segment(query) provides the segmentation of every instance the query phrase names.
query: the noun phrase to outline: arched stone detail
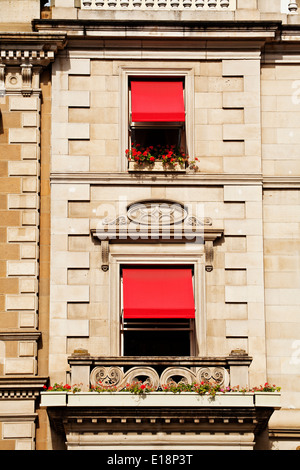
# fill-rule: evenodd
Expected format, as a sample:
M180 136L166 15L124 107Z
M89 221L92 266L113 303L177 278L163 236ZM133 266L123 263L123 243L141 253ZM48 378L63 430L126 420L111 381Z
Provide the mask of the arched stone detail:
M141 380L145 384L149 385L151 388L158 389L160 384L159 377L158 373L154 369L150 367L133 367L125 374L121 383L119 384L120 388L124 387L128 383L130 383Z
M197 381L200 382L204 381L207 382L213 383L217 383L220 385L228 386L229 380L228 374L225 368L221 367L205 367L197 370L196 375Z
M170 368L165 369L161 375L160 379L160 383L161 385L165 385L172 382L178 384L178 383L191 384L196 381L196 377L195 375L190 369L182 367L176 368L172 367L168 367ZM179 381L174 380L175 377L181 377Z
M107 386L118 386L124 377L124 373L120 367L115 366L109 367L102 366L94 368L90 375L90 381L92 386L96 386L100 381L102 385Z

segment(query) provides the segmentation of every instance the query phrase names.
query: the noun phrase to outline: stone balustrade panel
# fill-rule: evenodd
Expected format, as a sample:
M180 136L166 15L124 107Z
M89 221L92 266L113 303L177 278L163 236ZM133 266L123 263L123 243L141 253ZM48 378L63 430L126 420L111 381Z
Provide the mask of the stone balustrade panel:
M84 10L182 10L198 10L235 11L236 7L236 0L81 0L81 8Z

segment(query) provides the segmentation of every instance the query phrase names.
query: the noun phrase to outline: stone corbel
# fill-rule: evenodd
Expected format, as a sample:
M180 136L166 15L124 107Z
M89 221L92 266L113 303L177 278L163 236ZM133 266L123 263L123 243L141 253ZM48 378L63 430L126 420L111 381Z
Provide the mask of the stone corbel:
M24 97L27 97L31 95L33 90L32 87L32 64L21 64L21 69L22 83L22 87L21 92Z
M101 243L101 256L102 260L101 269L105 272L107 272L109 269L109 241L107 240L102 240Z
M205 260L205 269L207 272L211 272L213 269L213 241L211 240L207 240L204 242Z

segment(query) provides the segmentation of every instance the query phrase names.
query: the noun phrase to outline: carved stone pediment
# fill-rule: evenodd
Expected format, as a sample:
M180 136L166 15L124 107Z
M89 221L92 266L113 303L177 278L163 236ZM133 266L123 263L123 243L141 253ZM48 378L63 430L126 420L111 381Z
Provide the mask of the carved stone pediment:
M146 240L152 243L162 242L167 243L174 242L193 243L204 244L204 248L206 256L206 270L211 272L213 264L213 242L223 234L223 230L212 228L212 218L195 215L189 213L189 208L183 204L175 201L165 200L152 200L148 201L138 201L129 205L125 213L113 218L107 217L100 219L97 223L97 227L91 230L93 236L101 240L102 250L102 270L108 271L109 255L109 244L115 241L120 242L126 242L133 241L137 243Z

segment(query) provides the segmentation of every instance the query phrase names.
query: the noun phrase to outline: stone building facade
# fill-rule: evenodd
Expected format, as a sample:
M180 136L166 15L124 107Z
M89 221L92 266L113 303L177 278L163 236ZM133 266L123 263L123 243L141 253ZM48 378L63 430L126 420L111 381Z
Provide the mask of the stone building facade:
M49 4L40 0L1 1L0 34L0 255L0 450L104 449L295 449L300 446L300 255L300 143L299 139L300 109L299 3L286 0L110 0L52 0ZM193 378L220 377L224 386L256 387L267 382L282 387L280 405L271 397L262 405L257 401L197 404L190 400L165 404L159 397L148 405L100 401L101 396L89 391L90 384L100 377L114 384L126 379L147 376L152 383L183 375L187 382ZM154 271L180 273L189 271L193 291L194 315L164 320L151 316L148 326L139 318L126 317L126 271L142 276L142 269L153 275ZM184 99L184 117L180 123L167 119L140 125L132 119L135 83L180 84ZM131 164L125 156L135 137L140 143L164 129L165 143L179 138L191 162L180 167L158 168ZM43 390L54 383L81 384L81 394L59 396Z

